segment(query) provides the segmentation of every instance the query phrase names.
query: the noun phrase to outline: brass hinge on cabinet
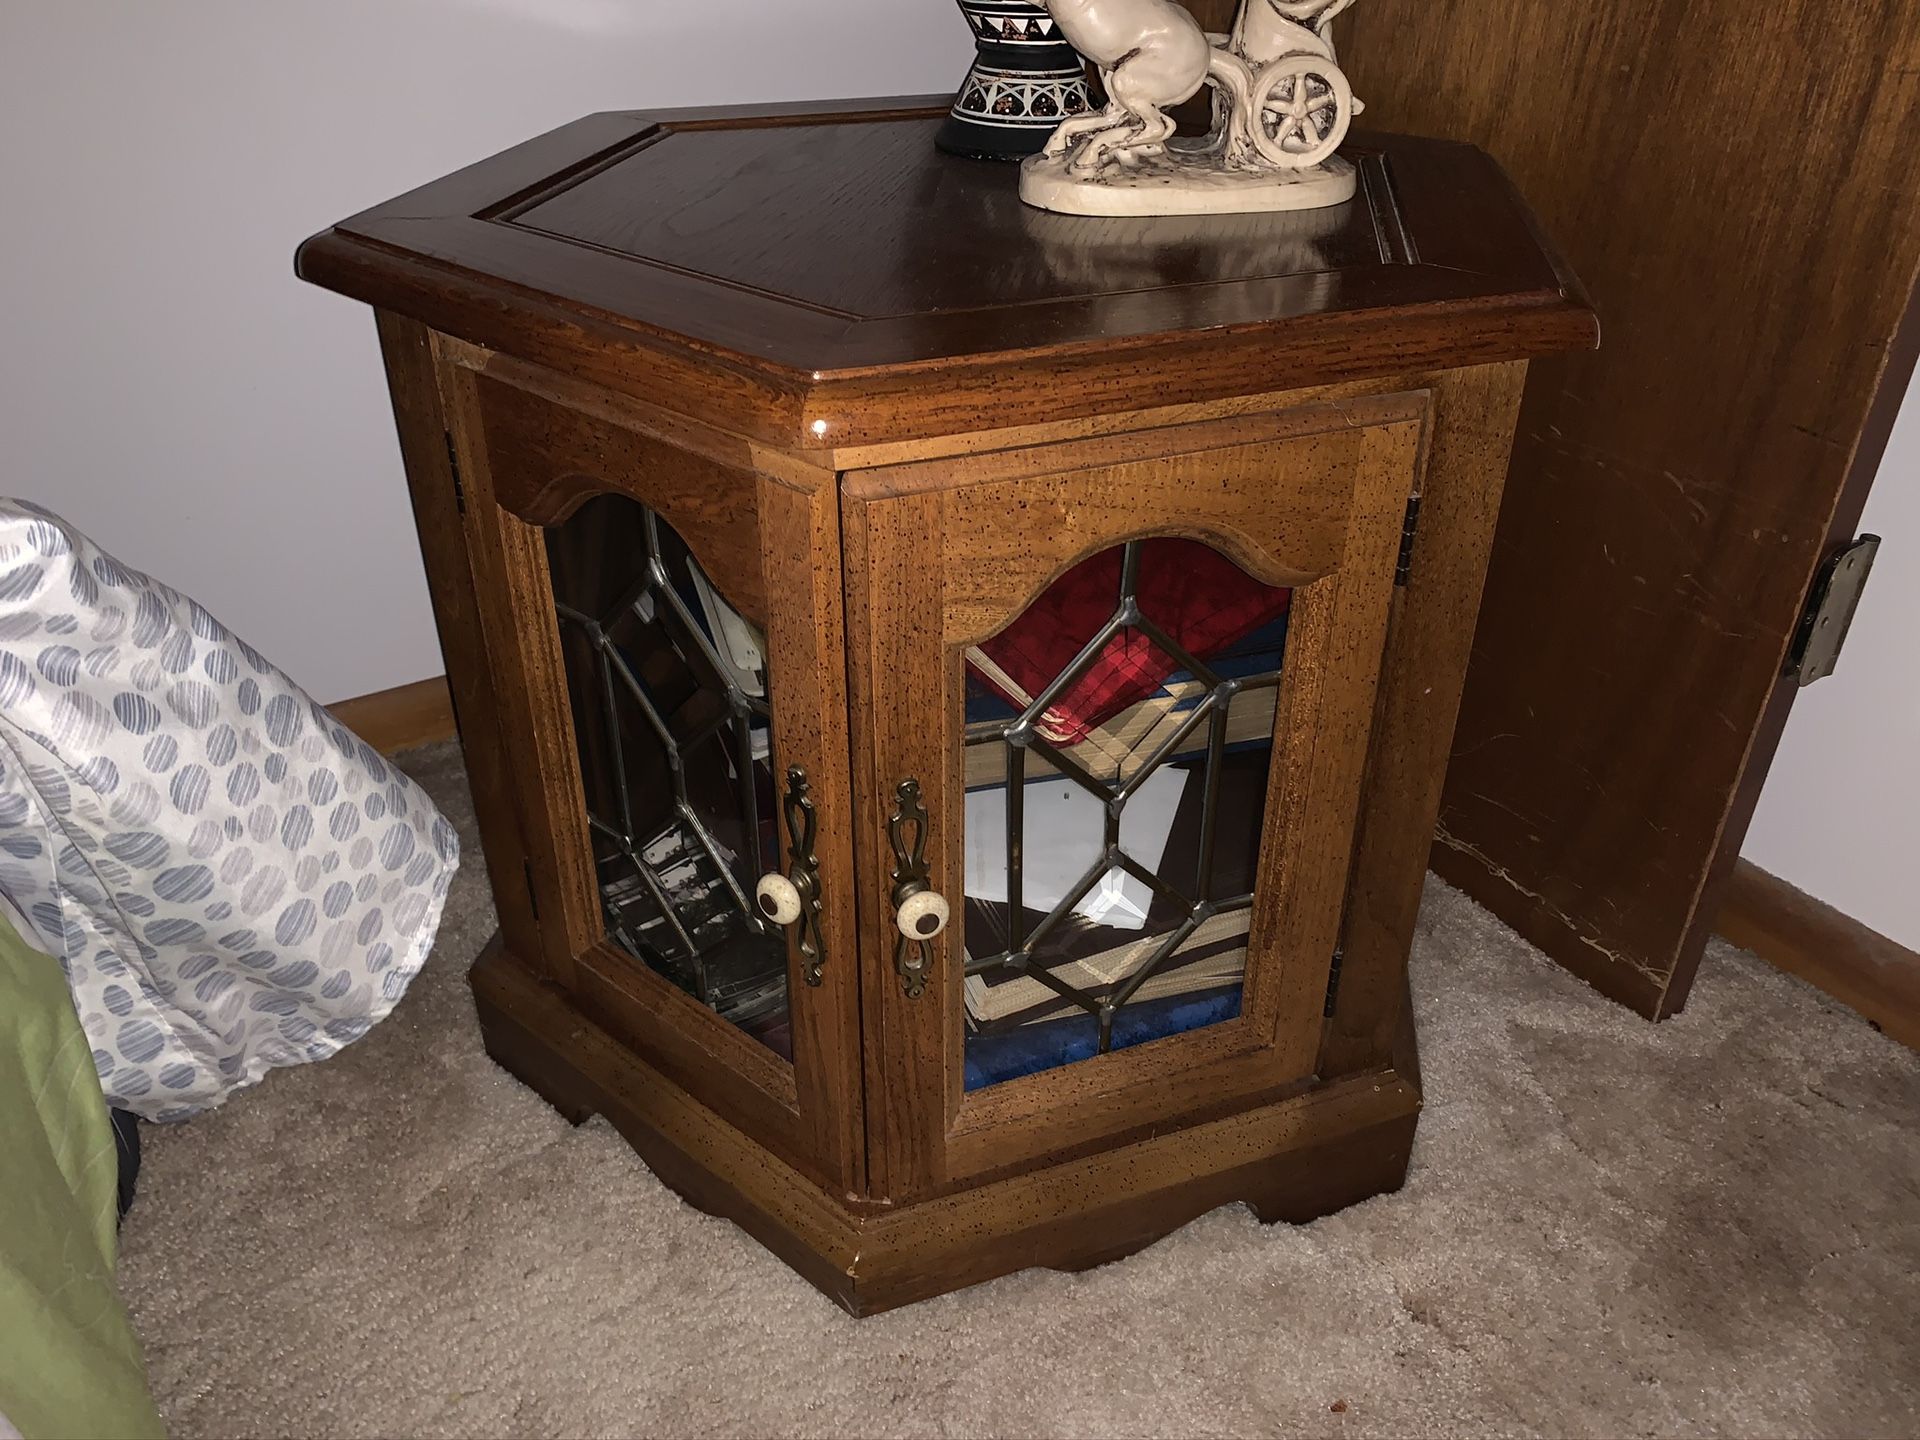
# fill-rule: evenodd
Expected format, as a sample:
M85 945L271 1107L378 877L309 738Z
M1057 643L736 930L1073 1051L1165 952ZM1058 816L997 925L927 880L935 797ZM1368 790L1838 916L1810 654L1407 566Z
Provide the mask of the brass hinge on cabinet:
M1396 588L1409 585L1422 508L1422 497L1416 493L1408 501L1395 577Z
M1333 954L1328 985L1323 1012L1324 1018L1332 1019L1336 1013L1344 963L1344 951L1337 949Z
M454 439L450 430L445 432L445 440L453 491L457 512L462 515L466 514L467 506L461 467Z
M1816 577L1791 647L1786 674L1803 688L1833 674L1881 545L1880 536L1864 535L1828 558Z

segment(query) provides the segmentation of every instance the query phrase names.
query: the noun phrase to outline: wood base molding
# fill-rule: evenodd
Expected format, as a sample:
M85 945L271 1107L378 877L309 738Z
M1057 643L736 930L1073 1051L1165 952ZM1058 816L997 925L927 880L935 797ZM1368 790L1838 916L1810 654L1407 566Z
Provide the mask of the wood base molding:
M1260 1108L911 1203L875 1208L834 1195L735 1129L633 1053L510 955L496 936L473 969L472 984L488 1054L576 1123L601 1113L623 1134L662 1181L700 1209L734 1221L850 1313L868 1315L1026 1268L1084 1269L1130 1255L1217 1207L1243 1200L1265 1222L1304 1223L1402 1185L1421 1104L1411 1054L1396 1056L1396 1067L1348 1077Z
M441 676L347 700L328 707L333 716L377 751L389 755L411 748L456 738L457 726L447 678Z
M1920 955L1744 860L1736 866L1715 930L1726 940L1815 985L1903 1044L1920 1050Z

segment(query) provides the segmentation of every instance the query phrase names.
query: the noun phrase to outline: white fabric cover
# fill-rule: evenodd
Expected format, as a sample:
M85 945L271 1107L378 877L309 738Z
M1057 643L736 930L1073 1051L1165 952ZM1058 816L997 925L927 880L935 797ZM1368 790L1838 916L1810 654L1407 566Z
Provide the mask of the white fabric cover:
M0 499L0 884L63 962L109 1103L155 1121L173 1121L212 1106L273 1068L326 1059L390 1012L427 956L459 854L456 833L421 791L192 600L117 563L65 522L26 502Z

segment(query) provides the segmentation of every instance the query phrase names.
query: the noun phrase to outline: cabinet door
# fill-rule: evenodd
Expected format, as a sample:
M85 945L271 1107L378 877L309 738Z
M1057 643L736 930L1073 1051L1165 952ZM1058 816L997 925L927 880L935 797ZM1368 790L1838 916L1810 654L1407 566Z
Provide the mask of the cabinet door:
M1429 397L1423 392L849 474L843 484L865 947L870 1177L878 1195L907 1198L1282 1094L1312 1080L1340 930L1401 544L1422 458Z
M479 601L527 848L541 954L531 957L580 1007L715 1111L821 1180L843 1190L858 1185L862 1163L846 713L836 477L548 374L449 344L441 373L461 466ZM777 924L756 893L763 877L800 877L798 920Z

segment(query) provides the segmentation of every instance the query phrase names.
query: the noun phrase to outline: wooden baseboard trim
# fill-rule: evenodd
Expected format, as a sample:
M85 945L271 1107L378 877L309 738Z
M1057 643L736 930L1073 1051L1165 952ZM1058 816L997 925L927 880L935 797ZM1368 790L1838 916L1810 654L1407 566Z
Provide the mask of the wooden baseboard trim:
M335 718L375 749L386 755L428 744L453 739L458 734L452 700L446 677L442 676L347 700L328 707Z
M1738 863L1728 887L1715 931L1726 940L1811 983L1867 1019L1886 1034L1913 1048L1920 1049L1920 955L1744 860Z

